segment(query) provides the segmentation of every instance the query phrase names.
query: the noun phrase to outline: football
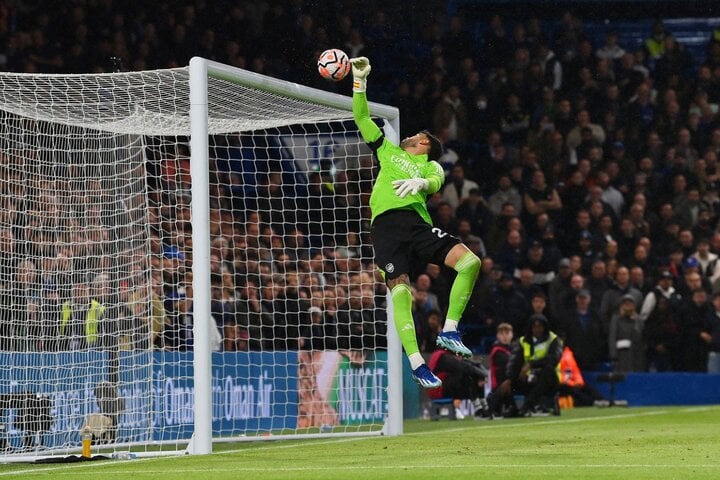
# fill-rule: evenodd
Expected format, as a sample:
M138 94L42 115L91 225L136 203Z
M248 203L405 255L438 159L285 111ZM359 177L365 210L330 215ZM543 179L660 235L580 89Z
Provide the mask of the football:
M352 68L349 59L346 53L339 49L328 49L322 53L318 59L318 70L321 76L327 80L334 81L339 81L346 77Z

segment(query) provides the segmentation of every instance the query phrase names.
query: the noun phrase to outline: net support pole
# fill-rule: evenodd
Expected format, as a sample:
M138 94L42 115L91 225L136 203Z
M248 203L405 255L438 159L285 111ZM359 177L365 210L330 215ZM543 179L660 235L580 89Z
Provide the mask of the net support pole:
M208 99L207 88L208 82L206 61L200 58L192 58L189 65L191 137L190 142L191 157L190 161L191 185L191 221L192 225L193 319L194 415L194 434L189 453L194 454L208 454L212 452L212 380L210 334L211 325L210 320L210 240L208 142Z
M399 335L395 327L391 293L387 292L387 317L388 379L388 417L385 427L385 434L389 436L403 435L403 357L402 346ZM386 138L398 146L400 140L399 135L399 119L396 115L390 122L391 129L385 129Z

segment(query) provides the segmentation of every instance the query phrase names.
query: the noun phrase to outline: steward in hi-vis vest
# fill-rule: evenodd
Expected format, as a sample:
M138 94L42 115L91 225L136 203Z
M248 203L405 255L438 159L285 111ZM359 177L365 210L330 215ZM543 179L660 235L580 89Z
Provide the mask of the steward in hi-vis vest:
M526 396L519 412L522 417L536 412L542 400L555 397L558 385L559 375L559 365L563 349L563 342L555 333L549 330L547 318L542 313L530 316L528 333L519 339L518 343L514 345L507 369L508 378L502 383L499 389L503 396L520 394ZM557 415L559 410L553 410Z
M90 348L98 348L102 347L101 335L104 330L102 324L105 318L106 306L88 295L87 285L80 283L73 286L73 298L62 303L59 327L60 350L76 350Z

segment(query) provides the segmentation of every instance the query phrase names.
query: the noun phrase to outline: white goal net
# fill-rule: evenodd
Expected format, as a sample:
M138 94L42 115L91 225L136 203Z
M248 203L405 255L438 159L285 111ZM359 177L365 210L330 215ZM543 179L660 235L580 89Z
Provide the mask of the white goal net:
M349 99L197 59L207 73L191 101L191 68L95 75L52 75L0 74L0 302L0 460L79 453L83 431L93 436L92 454L130 451L139 454L176 453L189 447L189 452L208 453L207 441L383 433L397 434L398 395L387 374L399 356L393 335L388 359L386 293L373 265L367 204L374 173L372 160L351 119ZM389 137L397 130L397 110L373 104L373 114L385 118Z

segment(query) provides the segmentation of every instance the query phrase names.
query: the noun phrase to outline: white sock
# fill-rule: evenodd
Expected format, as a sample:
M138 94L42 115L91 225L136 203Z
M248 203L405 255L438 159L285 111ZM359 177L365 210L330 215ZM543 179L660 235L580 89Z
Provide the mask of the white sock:
M452 332L457 331L457 327L459 322L456 320L446 319L445 322L443 329L443 332Z
M414 370L420 366L421 365L425 364L425 361L423 357L420 353L414 353L410 355L409 354L408 359L411 365L411 368Z

